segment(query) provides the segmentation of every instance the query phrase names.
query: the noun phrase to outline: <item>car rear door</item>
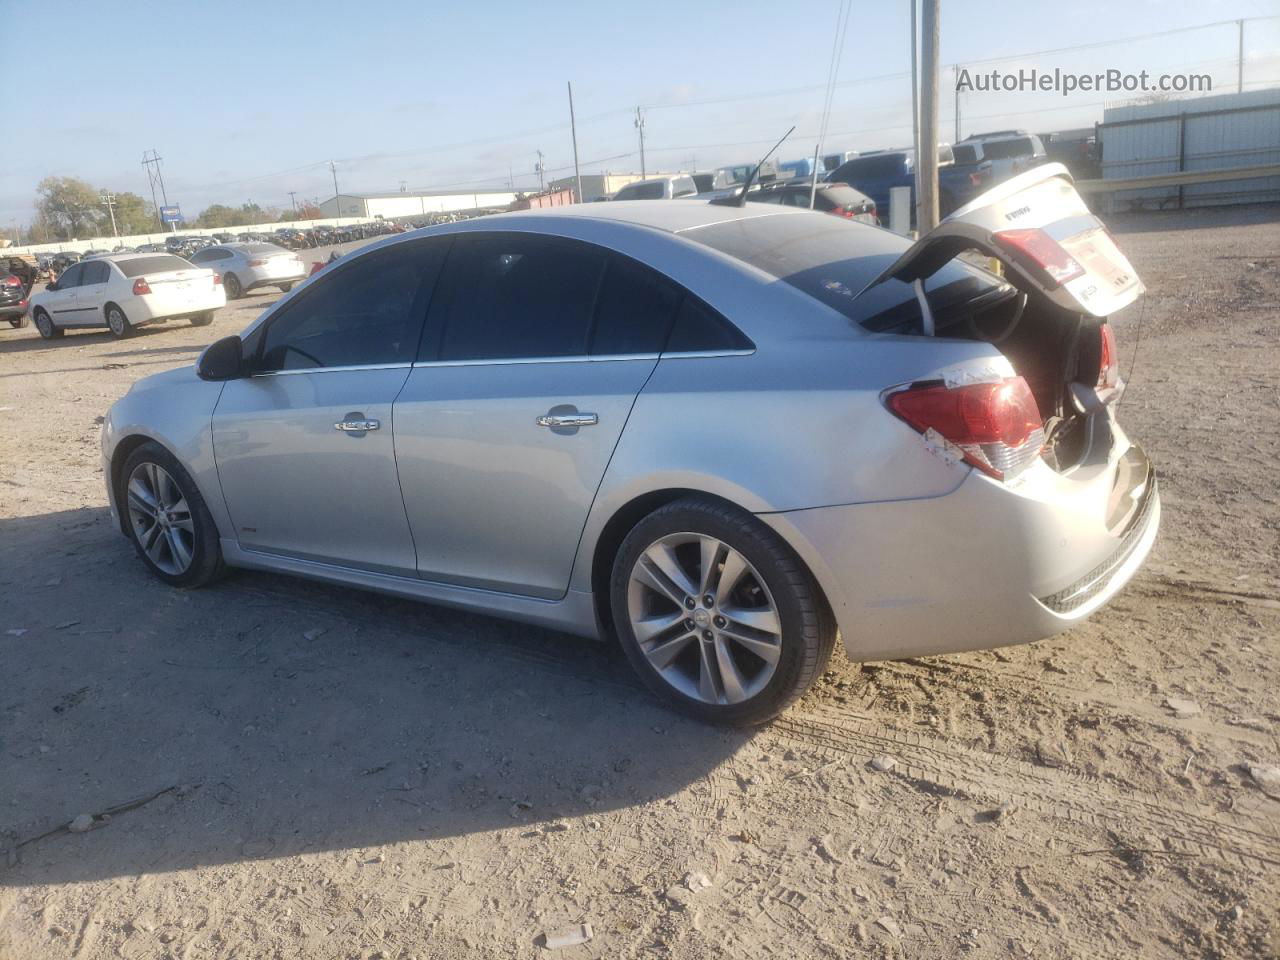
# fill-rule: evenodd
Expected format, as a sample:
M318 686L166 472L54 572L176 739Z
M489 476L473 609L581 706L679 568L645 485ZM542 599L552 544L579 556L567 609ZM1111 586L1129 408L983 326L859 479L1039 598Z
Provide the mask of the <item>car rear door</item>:
M674 315L679 289L646 267L584 242L527 233L461 234L456 241L429 313L422 354L395 405L396 449L401 486L417 550L419 575L427 580L550 599L564 596L585 519L636 397L653 370Z
M213 416L214 451L222 490L239 545L244 549L360 569L414 576L416 558L396 471L392 406L409 374L418 347L426 303L447 250L447 237L401 243L342 261L252 333L244 345L252 375L226 383Z

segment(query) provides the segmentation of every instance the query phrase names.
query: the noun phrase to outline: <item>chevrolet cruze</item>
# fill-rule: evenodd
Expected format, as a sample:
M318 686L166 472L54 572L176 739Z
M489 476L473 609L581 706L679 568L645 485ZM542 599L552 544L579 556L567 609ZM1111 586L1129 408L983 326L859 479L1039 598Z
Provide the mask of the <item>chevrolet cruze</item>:
M760 723L795 701L822 671L838 638L854 660L935 654L1030 641L1068 629L1112 597L1141 565L1155 538L1161 509L1152 465L1117 425L1114 404L1122 389L1109 315L1140 296L1142 285L1102 224L1086 210L1063 167L1049 164L1014 178L965 206L914 245L882 229L788 207L671 201L596 204L475 219L388 238L340 261L280 299L243 333L210 345L195 366L139 380L105 417L103 447L109 498L121 528L155 576L179 588L206 585L228 566L284 572L616 639L647 685L682 709L712 722Z

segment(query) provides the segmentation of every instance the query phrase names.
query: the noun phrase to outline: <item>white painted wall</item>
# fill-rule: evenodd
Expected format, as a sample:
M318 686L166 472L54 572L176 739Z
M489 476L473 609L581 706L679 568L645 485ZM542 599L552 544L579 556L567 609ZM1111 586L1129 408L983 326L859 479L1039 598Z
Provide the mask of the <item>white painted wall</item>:
M91 249L112 249L118 246L134 247L148 243L163 243L170 233L157 232L152 234L123 236L118 238L96 238L85 240L62 241L38 245L5 247L1 249L6 253L31 254L64 252L68 251L82 253ZM277 222L231 227L203 228L184 228L180 226L176 233L183 236L211 235L221 233L236 234L250 232L270 232L280 228L291 228L306 229L319 225L338 226L371 221L372 217L347 217L297 221Z

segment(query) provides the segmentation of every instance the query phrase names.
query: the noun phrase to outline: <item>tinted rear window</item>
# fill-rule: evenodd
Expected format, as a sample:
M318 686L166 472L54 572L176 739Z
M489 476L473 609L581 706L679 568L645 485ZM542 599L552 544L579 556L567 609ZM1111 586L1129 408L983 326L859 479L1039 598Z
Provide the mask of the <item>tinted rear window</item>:
M954 159L957 164L970 164L978 162L977 149L971 145L966 146L960 145L953 146Z
M253 242L249 243L240 244L239 247L243 252L253 254L261 253L268 254L288 253L291 252L277 245L269 243L260 243Z
M906 168L906 155L898 153L857 158L840 167L834 179L846 179L856 183L858 179L874 179L902 175Z
M186 260L176 256L168 255L140 257L117 261L116 265L126 277L133 278L143 274L192 269L192 264Z
M919 309L911 285L892 279L860 295L861 291L909 248L908 242L890 232L828 217L764 216L716 224L684 232L681 236L699 242L757 268L789 284L867 328L876 332L909 327L920 320ZM1001 288L1001 281L993 275L958 261L951 261L925 283L935 314Z
M1033 155L1034 151L1033 144L1029 138L1018 138L1009 140L997 141L984 143L983 148L985 156L989 159L998 159L1027 156Z
M622 190L619 199L662 199L664 195L664 185L661 181L648 182L625 186Z
M830 186L821 191L823 196L835 207L846 208L859 205L868 199L865 195L847 186Z

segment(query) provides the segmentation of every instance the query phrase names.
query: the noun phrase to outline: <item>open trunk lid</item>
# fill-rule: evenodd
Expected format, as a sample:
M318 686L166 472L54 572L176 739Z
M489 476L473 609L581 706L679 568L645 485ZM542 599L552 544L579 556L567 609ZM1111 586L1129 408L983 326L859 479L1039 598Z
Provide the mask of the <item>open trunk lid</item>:
M1091 213L1074 187L1071 175L1061 163L1042 164L1002 183L959 208L919 240L869 284L862 293L892 278L909 283L928 278L964 251L975 250L1002 261L1008 281L1026 293L1038 293L1065 310L1103 318L1132 303L1146 288L1101 221Z

